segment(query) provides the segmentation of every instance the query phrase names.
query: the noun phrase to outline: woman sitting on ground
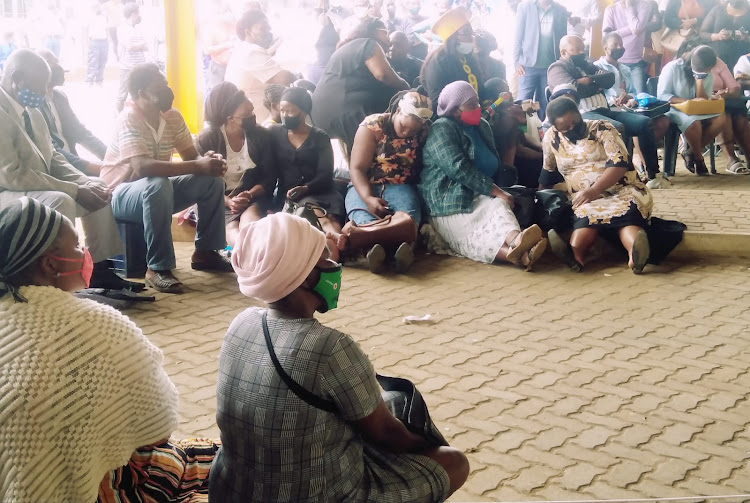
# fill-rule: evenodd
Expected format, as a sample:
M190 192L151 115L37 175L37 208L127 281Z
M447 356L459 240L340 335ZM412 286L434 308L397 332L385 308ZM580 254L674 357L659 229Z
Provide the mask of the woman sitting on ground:
M649 244L644 228L650 219L653 203L651 194L637 176L620 135L612 125L605 121L590 121L582 119L576 102L566 97L554 99L547 107L547 114L552 126L546 133L543 141L544 163L540 184L546 188L551 188L562 175L572 196L572 203L574 215L573 230L568 244L553 230L549 230L548 235L553 252L573 270L577 272L582 269L586 255L596 239L600 230L616 229L623 245L629 254L628 265L634 273L641 274L649 256Z
M171 494L182 502L202 487L217 446L210 444L185 448L166 443L178 423L178 393L162 366L162 354L129 319L116 310L90 300L77 298L70 293L88 287L93 265L88 250L82 247L72 222L54 210L33 199L24 197L0 209L0 318L4 322L0 334L0 385L3 403L0 418L0 501L39 502L84 501L126 501L125 496L144 502L147 494ZM145 475L134 479L132 473Z
M346 209L350 219L358 225L366 224L396 211L408 212L418 228L421 221L421 204L416 188L421 166L421 151L429 130L428 120L432 117L432 105L428 98L415 92L402 93L394 113L386 113L368 116L362 123L357 133L351 155L350 166L351 184L346 195ZM413 262L413 243L401 243L395 251L396 270L406 272ZM368 265L372 273L381 273L387 250L380 244L376 244L367 254Z
M330 259L325 236L303 219L280 212L244 228L232 259L242 294L269 304L267 308L250 307L238 315L230 326L220 351L217 393L217 420L223 443L210 472L209 500L225 503L242 502L333 501L359 502L372 501L423 502L443 501L464 483L469 473L468 459L459 451L449 447L430 447L424 438L408 431L384 404L372 364L353 338L320 324L314 317L315 311L326 312L337 307L342 267ZM330 412L303 401L280 377L269 355L269 343L280 365L298 385L335 408Z
M306 120L312 110L312 101L309 92L299 87L291 87L284 92L280 100L281 125L274 125L269 128L270 136L270 145L275 154L279 179L276 197L275 208L280 210L287 200L302 206L308 203L323 210L316 210L322 230L329 235L331 252L334 259L338 260L340 251L346 247L346 240L341 234L341 225L346 214L343 196L335 189L333 178L333 152L329 136L322 130L307 124Z
M212 151L224 157L227 163L227 170L224 176L225 186L225 219L227 244L233 248L240 229L250 223L263 217L271 207L272 194L276 184L276 178L273 172L272 152L268 146L268 131L256 124L253 105L241 91L232 83L226 81L212 88L205 106L205 117L210 126L200 133L196 142L196 148L203 156L207 151Z
M447 85L440 93L437 110L439 118L432 126L423 151L423 168L419 190L429 222L453 252L470 259L486 263L505 261L523 266L528 270L543 255L547 242L537 224L521 231L512 209L513 197L498 187L494 180L500 171L500 162L489 125L482 117L477 93L468 82L458 81Z
M716 52L711 48L702 44L693 50L682 54L681 57L665 65L659 78L657 95L659 99L675 105L690 100L704 101L713 98L713 76L711 72L717 61ZM697 175L709 175L703 156L703 149L724 129L725 119L724 114L688 115L672 107L667 113L672 123L676 124L686 139L687 147L682 153L686 168Z

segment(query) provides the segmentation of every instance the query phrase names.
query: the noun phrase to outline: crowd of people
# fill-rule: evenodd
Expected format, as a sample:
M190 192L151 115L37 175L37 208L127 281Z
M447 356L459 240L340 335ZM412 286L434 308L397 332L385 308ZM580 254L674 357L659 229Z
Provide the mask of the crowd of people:
M0 293L0 387L8 392L0 419L0 499L15 501L134 501L168 492L175 501L196 491L216 501L443 501L466 481L470 469L466 456L454 448L433 445L407 428L386 408L372 364L351 337L319 324L313 314L337 308L343 262L362 254L371 272L380 273L391 260L400 274L409 271L423 235L432 247L485 264L505 262L530 271L548 248L572 271L581 272L599 235L619 237L632 273L643 273L652 253L652 189L667 188L666 166L661 174L656 146L672 127L683 133L685 166L699 176L707 173L702 149L718 136L731 174L750 174L735 152L735 144L747 155L750 137L742 86L750 81L749 7L746 0L724 2L669 0L664 16L652 0L617 0L602 13L602 58L592 62L586 56L597 14L578 17L553 0L523 0L516 9L517 34L511 70L492 56L499 44L489 31L475 29L487 7L480 1L439 2L439 17L424 18L419 0L353 2L353 10L321 0L314 11L320 27L315 59L301 75L274 60L277 42L262 5L250 1L237 20L220 19L227 32L206 47L205 127L195 138L174 103L174 93L159 64L144 61L138 4L124 3L121 14L133 33L122 38L119 112L110 143L100 142L81 122L60 88L65 75L52 49L14 49L6 58L0 82ZM268 305L247 309L231 323L219 356L217 421L222 441L169 441L176 424L177 392L161 366L162 355L129 320L113 309L70 294L85 288L144 290L145 286L170 295L182 292L171 233L172 215L193 206L197 215L193 270L236 274L241 293ZM111 259L124 251L117 223L138 227L145 243L145 284L125 280L113 271ZM556 188L562 213L554 227L524 217L522 209ZM658 77L654 99L670 103L665 112L641 114L649 73ZM680 47L660 53L662 64L646 57L656 41L669 41L675 29ZM75 152L79 143L96 154L97 161L85 161ZM368 232L368 246L358 248L357 232ZM80 217L85 247L73 226Z

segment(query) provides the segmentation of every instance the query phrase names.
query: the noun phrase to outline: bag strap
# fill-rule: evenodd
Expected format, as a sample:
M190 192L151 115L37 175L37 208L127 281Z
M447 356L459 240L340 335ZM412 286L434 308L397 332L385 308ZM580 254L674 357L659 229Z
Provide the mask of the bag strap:
M335 404L331 401L323 399L317 396L303 387L291 378L282 368L274 350L268 328L267 319L267 310L262 314L262 323L266 344L272 361L277 372L281 378L294 394L299 398L310 405L319 409L332 413L338 410Z

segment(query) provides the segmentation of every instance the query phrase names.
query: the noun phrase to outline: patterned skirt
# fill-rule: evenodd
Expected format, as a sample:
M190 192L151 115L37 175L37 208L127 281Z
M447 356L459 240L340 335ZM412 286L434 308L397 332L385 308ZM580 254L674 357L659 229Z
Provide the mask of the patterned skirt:
M155 501L174 503L204 503L208 501L208 478L212 462L220 444L216 441L201 439L192 439L136 449L127 465L107 473L100 484L97 503L149 503Z

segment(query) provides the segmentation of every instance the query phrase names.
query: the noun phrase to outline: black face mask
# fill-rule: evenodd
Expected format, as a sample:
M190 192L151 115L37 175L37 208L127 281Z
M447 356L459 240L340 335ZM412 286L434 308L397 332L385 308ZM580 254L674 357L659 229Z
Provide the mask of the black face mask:
M576 54L578 55L574 55L570 56L570 60L573 62L576 67L584 66L586 63L586 58L585 54Z
M293 130L297 128L301 123L301 116L282 116L281 119L283 127L289 130Z
M625 50L624 48L620 48L616 49L612 49L610 52L610 57L616 61L623 57Z
M171 109L173 104L174 98L174 94L171 88L167 88L156 94L152 93L153 98L152 99L153 103L158 107L161 112L165 112Z
M569 140L574 143L580 140L583 140L587 135L587 128L585 122L582 120L571 129L567 132L562 134Z
M50 87L56 87L64 85L65 79L64 70L58 65L51 68Z
M241 124L241 125L243 129L246 133L250 133L255 130L256 124L256 117L257 116L253 115L252 116L246 117L242 119Z

